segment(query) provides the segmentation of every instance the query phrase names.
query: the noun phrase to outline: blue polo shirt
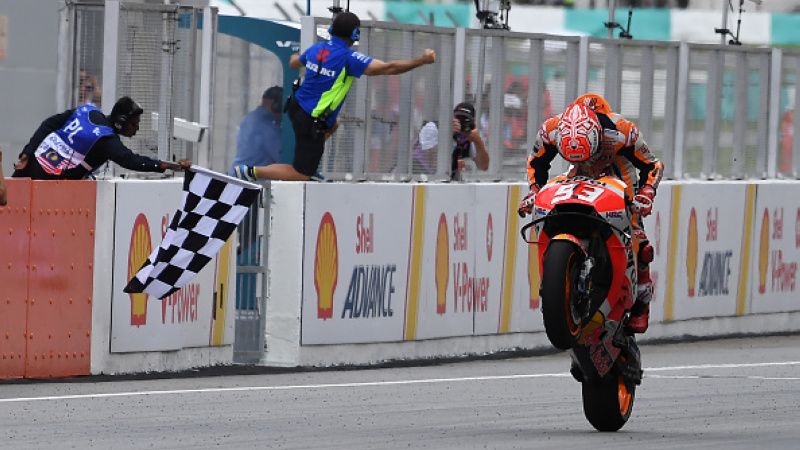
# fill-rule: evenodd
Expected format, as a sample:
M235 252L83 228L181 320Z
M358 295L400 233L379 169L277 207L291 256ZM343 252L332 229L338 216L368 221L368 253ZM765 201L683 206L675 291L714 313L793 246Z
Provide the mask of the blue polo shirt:
M261 106L259 106L246 115L240 124L236 143L237 151L235 158L229 171L229 175L234 175L234 168L239 165L262 166L280 162L281 142L281 125L276 119L274 114Z
M295 99L304 110L313 117L326 117L327 126L333 126L347 94L354 80L362 75L373 58L353 50L349 46L347 41L333 35L329 41L318 43L310 47L300 55L300 62L307 68L303 83L294 95Z

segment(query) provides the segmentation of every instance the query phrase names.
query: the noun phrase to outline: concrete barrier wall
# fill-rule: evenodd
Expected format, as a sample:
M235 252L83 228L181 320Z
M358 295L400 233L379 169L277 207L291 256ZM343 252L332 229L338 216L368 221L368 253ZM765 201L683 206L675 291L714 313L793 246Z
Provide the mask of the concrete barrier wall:
M160 243L162 233L180 203L182 181L33 181L25 179L8 179L9 205L0 208L0 266L0 378L42 378L96 374L178 370L212 365L232 363L234 314L234 284L235 262L230 244L184 289L163 300L121 292L131 275Z
M387 360L447 357L505 350L547 348L538 303L538 270L534 248L523 241L518 231L523 224L514 211L526 188L513 184L320 184L272 183L269 298L267 314L265 364L291 366L353 364L370 364ZM646 219L646 228L657 253L652 269L657 291L652 307L651 329L642 340L799 330L800 302L795 301L797 262L800 258L800 196L793 195L800 182L749 182L665 183L661 185L653 214Z
M450 357L518 349L549 349L542 325L538 299L539 278L535 249L523 242L515 209L526 188L518 184L309 184L275 182L271 187L268 296L263 364L279 366L311 366L379 363L387 360ZM164 228L180 202L180 181L37 182L9 180L10 205L0 208L0 300L5 314L0 315L0 378L45 377L175 370L232 363L233 315L233 258L223 252L184 292L163 300L121 293L130 274L159 242ZM646 227L657 254L652 266L656 287L651 328L643 340L800 331L800 303L797 299L797 272L800 248L800 183L796 182L663 183Z
M98 211L114 211L113 220L109 214L97 215L98 240L103 239L102 250L95 253L95 258L104 271L95 273L95 297L104 301L96 302L93 311L93 329L97 331L92 344L92 373L127 373L157 371L172 371L232 363L235 285L235 259L231 255L232 249L229 244L186 287L162 300L142 294L127 294L121 291L153 249L159 246L173 215L181 203L182 179L157 181L151 180L106 181L98 183Z

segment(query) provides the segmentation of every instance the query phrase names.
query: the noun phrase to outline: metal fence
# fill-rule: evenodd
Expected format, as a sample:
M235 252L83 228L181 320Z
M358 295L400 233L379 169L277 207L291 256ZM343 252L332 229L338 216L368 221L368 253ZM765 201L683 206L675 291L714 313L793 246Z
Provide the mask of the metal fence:
M66 79L59 81L67 86L65 103L69 108L84 103L94 103L108 113L117 98L127 94L145 109L137 135L125 141L126 145L137 153L164 160L187 158L198 160L198 144L172 138L173 118L178 117L191 121L200 121L201 101L202 46L200 25L204 10L186 6L148 4L108 1L103 5L70 0L65 22L61 23L72 57L68 59L69 69L61 72ZM215 27L215 9L210 26Z
M792 138L800 127L800 119L793 112L800 71L800 51L666 42L567 37L499 31L409 26L383 22L364 22L357 50L383 60L416 57L425 47L436 49L438 62L395 77L366 77L356 82L340 116L340 129L329 142L320 170L330 180L449 180L450 133L440 133L436 155L426 155L427 163L420 163L419 130L429 120L448 126L453 105L463 99L475 103L479 125L492 159L488 171L468 174L466 180L524 180L525 161L539 125L547 117L558 113L583 91L604 94L614 110L637 123L654 152L667 164L667 178L727 179L797 177L800 145ZM317 39L327 38L327 19L315 18L312 26ZM556 171L565 168L557 163Z
M213 137L210 168L224 173L229 171L237 150L237 134L240 123L245 115L261 104L262 93L270 86L283 86L283 75L282 66L276 55L256 45L226 34L218 34L215 56L215 75Z

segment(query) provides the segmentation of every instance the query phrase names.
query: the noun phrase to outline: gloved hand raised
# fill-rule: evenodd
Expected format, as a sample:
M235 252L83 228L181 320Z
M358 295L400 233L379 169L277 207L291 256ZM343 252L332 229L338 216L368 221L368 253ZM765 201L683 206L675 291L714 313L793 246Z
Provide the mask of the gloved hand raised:
M519 216L523 218L532 213L533 208L535 201L535 197L538 193L540 189L535 185L531 185L530 190L519 204L518 211Z
M657 191L650 185L646 184L639 189L633 200L633 205L635 209L642 217L646 217L652 213L653 201Z

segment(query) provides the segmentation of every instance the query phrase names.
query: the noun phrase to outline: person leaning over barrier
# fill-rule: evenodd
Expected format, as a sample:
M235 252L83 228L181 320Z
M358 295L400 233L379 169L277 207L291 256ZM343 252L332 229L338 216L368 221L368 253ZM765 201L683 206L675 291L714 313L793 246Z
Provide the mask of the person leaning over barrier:
M7 204L7 189L5 183L5 179L2 170L2 165L3 159L2 148L0 148L0 206L3 206Z
M423 65L435 63L436 55L432 49L425 49L419 58L407 60L394 60L385 62L360 53L349 48L360 38L360 19L350 11L337 14L329 30L330 39L312 46L300 55L291 55L290 66L296 69L304 66L306 70L304 81L288 101L286 108L295 133L295 152L293 164L273 164L256 167L241 165L234 169L237 177L252 181L260 179L295 181L308 181L315 174L322 156L326 139L334 133L338 126L336 119L353 81L361 76L390 75L402 74Z
M191 167L191 161L185 159L175 163L156 160L133 152L122 143L120 136L131 137L137 133L143 109L128 96L120 98L115 104L109 116L105 116L96 106L85 104L52 116L42 122L20 154L12 176L44 180L69 179L82 179L88 177L96 169L110 160L127 169L142 172L163 172L167 169L182 170Z

